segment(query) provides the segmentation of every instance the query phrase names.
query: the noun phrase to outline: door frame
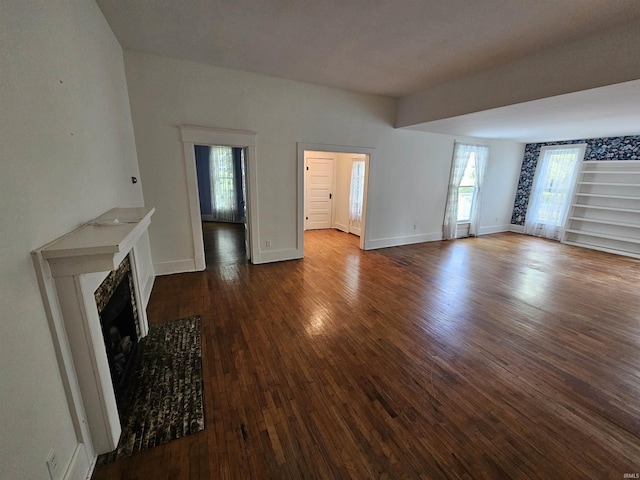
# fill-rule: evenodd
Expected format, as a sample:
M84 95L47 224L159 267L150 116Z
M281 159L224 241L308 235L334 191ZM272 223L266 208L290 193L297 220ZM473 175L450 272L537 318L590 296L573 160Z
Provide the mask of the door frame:
M259 243L257 239L258 232L257 209L257 182L255 172L257 172L257 157L256 132L187 125L180 125L184 156L190 218L193 241L195 270L201 271L206 269L201 216L194 149L195 145L236 147L245 149L245 166L247 203L246 208L247 235L248 247L250 251L250 261L255 264L259 257Z
M369 147L345 146L337 145L317 144L297 142L297 163L298 185L297 189L298 193L297 204L297 243L303 255L304 249L304 177L305 167L304 154L305 150L352 154L365 154L365 177L363 198L362 229L362 234L360 237L360 249L365 250L371 249L370 242L371 221L367 221L367 214L369 210L369 192L373 179L373 165L375 165L375 148Z

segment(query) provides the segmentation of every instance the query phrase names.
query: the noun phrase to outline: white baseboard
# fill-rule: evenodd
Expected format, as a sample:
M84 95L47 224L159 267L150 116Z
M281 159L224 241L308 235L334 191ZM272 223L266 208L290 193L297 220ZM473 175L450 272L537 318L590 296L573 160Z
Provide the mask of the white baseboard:
M258 256L253 259L252 263L257 264L269 263L290 260L299 259L303 258L303 252L299 249L293 248L288 249L268 250L262 250L258 252Z
M183 260L172 261L166 262L154 263L154 271L157 276L168 275L178 273L192 272L196 271L195 259L185 259Z
M510 232L519 233L524 233L524 226L511 224L509 229Z
M514 225L510 225L506 224L508 225L500 225L481 227L479 229L479 235L498 233L511 231L510 228Z
M85 480L90 479L95 465L95 461L90 462L87 456L85 445L82 443L78 443L73 452L67 468L62 477L63 480Z
M378 239L373 239L369 241L366 249L368 250L413 244L427 242L438 241L443 239L441 231L436 233L421 234L398 237L394 237Z
M335 228L341 231L346 232L348 233L349 231L349 227L350 226L339 223L336 223L334 227Z
M194 262L195 270L198 271L202 271L206 270L206 259L204 254L200 255L200 254L195 256Z
M259 251L257 256L253 259L252 263L257 264L269 263L303 258L303 254L301 250L292 248L290 249L267 250ZM154 263L154 270L157 276L169 275L173 274L199 271L196 267L196 261L193 259L182 260Z

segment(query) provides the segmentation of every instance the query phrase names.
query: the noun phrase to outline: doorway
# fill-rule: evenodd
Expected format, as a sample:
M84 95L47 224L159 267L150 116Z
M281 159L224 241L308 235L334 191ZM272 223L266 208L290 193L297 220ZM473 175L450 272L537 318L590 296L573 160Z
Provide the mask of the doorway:
M244 174L245 192L245 232L244 236L246 244L245 249L251 263L261 263L260 254L258 247L256 219L252 213L257 211L257 201L252 192L257 191L255 173L257 169L256 133L247 131L222 129L208 127L181 125L180 129L183 147L189 206L189 210L194 256L192 263L185 262L184 271L196 270L200 271L206 268L200 201L198 189L198 178L196 170L195 145L238 147L243 149L245 162Z
M372 149L348 147L322 146L322 149L304 148L301 153L303 164L303 230L334 229L358 236L360 249L366 249L367 242L366 213L369 171L371 161Z
M194 149L205 258L206 267L244 263L249 260L250 253L248 247L248 225L246 211L246 200L245 149L239 147L200 145L195 145Z

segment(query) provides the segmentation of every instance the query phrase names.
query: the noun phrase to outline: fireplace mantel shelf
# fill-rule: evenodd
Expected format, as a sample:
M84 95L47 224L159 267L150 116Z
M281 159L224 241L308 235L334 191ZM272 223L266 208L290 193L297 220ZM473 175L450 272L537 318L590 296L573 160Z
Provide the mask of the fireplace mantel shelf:
M111 210L62 237L46 245L42 250L42 256L48 260L53 277L78 275L88 273L111 271L116 268L147 229L150 223L151 215L155 212L155 208L138 207L140 208L115 208Z
M78 443L77 452L85 452L88 462L94 461L97 454L108 452L116 448L121 431L121 425L96 297L96 293L111 271L116 270L127 256L130 292L133 296L132 306L136 309L140 338L149 333L146 307L153 284L154 274L147 233L155 208L115 208L31 253L33 259L47 317L56 348L56 354L77 436Z

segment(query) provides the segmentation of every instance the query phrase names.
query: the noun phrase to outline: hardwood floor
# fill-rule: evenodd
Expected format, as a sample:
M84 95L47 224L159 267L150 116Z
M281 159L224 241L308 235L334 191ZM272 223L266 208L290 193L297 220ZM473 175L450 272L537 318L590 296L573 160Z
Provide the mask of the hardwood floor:
M152 323L197 314L202 315L206 429L202 432L127 458L94 472L94 480L112 479L421 478L425 479L494 478L574 479L579 478L623 478L623 474L640 472L640 261L573 247L518 234L499 234L470 239L422 244L365 252L359 250L356 237L334 231L314 231L305 233L305 259L258 266L248 264L224 265L202 272L157 278L148 310Z
M233 223L211 222L202 222L203 236L205 251L205 258L207 267L215 267L223 265L233 265L241 263L247 263L245 247L245 233L243 224Z

